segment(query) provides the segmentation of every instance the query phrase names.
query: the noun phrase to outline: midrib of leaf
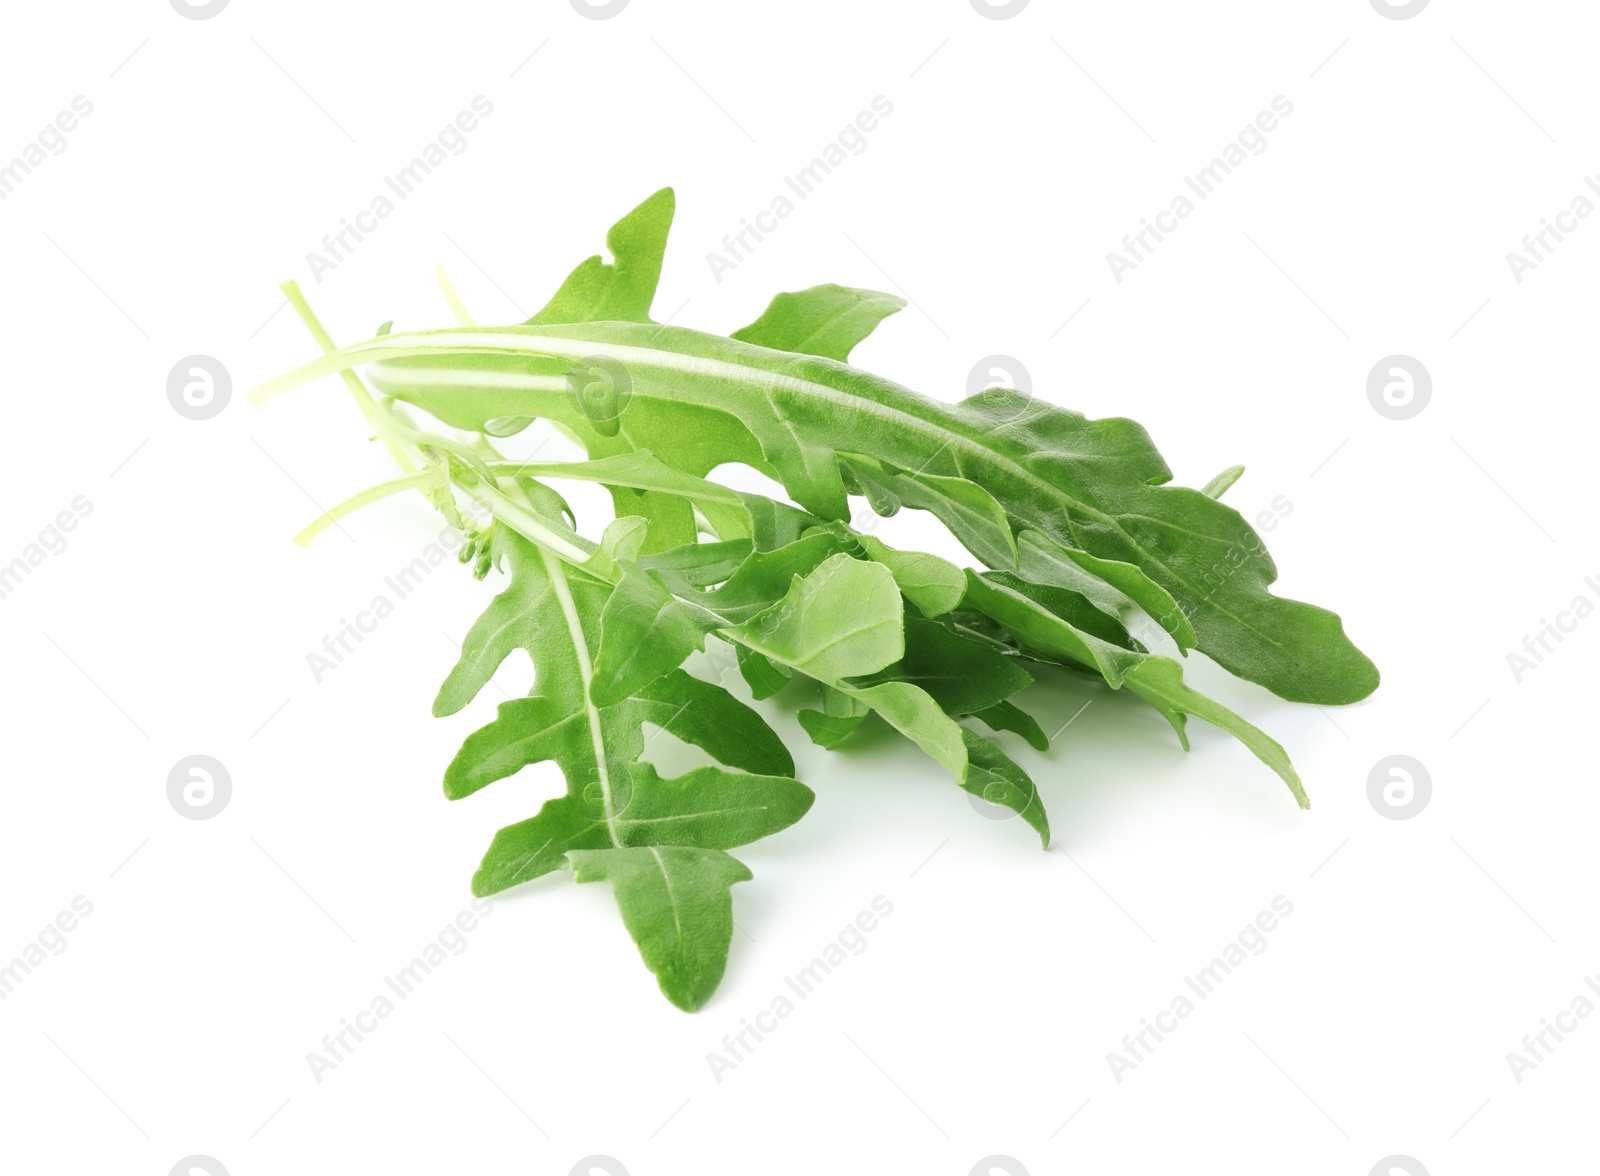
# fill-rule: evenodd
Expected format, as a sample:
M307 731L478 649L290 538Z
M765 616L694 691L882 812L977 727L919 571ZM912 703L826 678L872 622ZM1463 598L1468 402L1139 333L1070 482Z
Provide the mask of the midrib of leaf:
M646 825L678 822L708 817L755 812L765 812L772 806L762 804L716 809L706 809L685 813L666 816L639 818L633 817L621 818L627 825Z
M675 928L679 942L683 940L683 930L679 905L668 867L658 847L651 846L650 849L660 871L667 891L668 899L674 918Z
M605 745L598 710L590 699L588 686L593 677L592 662L576 605L571 593L565 564L547 549L540 546L540 555L568 629L580 671L581 687L601 791L603 813L608 834L616 847L622 848L624 844L618 831Z
M487 331L468 333L439 332L389 336L347 348L345 356L366 356L369 362L431 354L438 351L496 351L517 354L532 352L572 360L603 356L647 367L757 386L770 405L770 389L780 387L861 411L892 426L927 437L970 454L980 465L990 462L1037 489L1043 498L1062 501L1094 520L1114 527L1142 556L1212 608L1271 645L1283 649L1282 643L1251 623L1211 601L1155 551L1141 543L1121 525L1121 516L1111 515L1068 494L1013 459L956 430L872 399L837 391L826 384L719 359L683 355L678 352L542 334L507 335ZM493 386L537 390L569 390L565 380L501 372L506 378L492 381ZM299 381L341 369L319 361L260 388L263 398ZM401 381L443 387L462 382L450 378L450 372L400 372ZM675 399L634 383L633 395L666 401ZM484 386L487 373L474 372L463 382ZM416 346L395 347L395 341L420 341ZM782 427L792 430L780 416Z

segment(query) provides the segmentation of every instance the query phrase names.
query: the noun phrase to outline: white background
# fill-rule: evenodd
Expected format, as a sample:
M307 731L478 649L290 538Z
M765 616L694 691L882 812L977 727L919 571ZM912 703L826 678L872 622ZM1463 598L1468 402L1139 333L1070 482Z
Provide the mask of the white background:
M1384 20L1368 3L1032 4L1013 20L985 20L964 0L776 5L636 0L615 20L585 20L564 0L439 5L246 3L200 22L143 2L9 6L0 92L0 161L83 94L95 109L0 206L6 383L0 564L20 555L77 495L93 510L0 606L6 765L0 840L0 960L21 952L79 894L94 910L0 1007L0 1171L161 1173L197 1153L235 1174L494 1171L566 1174L581 1156L605 1154L632 1175L898 1171L964 1176L994 1153L1030 1173L1195 1171L1366 1175L1383 1156L1411 1155L1433 1175L1587 1170L1600 1029L1591 1018L1518 1084L1505 1058L1600 972L1593 912L1593 659L1600 621L1586 621L1518 684L1506 657L1600 576L1586 483L1596 423L1592 314L1600 223L1586 222L1519 284L1504 259L1596 171L1592 6L1438 1L1413 20ZM656 316L724 332L755 318L773 292L829 281L901 290L913 300L854 359L933 396L956 399L980 356L1015 355L1052 402L1144 421L1184 484L1245 463L1229 500L1251 517L1281 495L1293 508L1267 537L1287 593L1335 609L1385 676L1372 699L1337 711L1288 704L1193 657L1190 674L1290 748L1314 801L1308 814L1235 742L1198 724L1187 756L1152 710L1075 685L1041 688L1031 704L1051 732L1093 700L1044 757L1005 739L1040 784L1061 848L1043 854L1021 825L986 820L909 745L871 736L833 754L808 745L787 707L767 706L819 800L799 827L740 852L757 877L735 891L739 927L724 985L703 1012L685 1016L660 998L603 888L551 877L508 896L422 988L319 1084L305 1060L471 901L467 882L488 839L560 787L550 764L450 806L437 783L459 740L493 711L494 690L450 721L428 717L434 691L489 590L451 565L433 576L319 685L305 659L439 531L416 497L388 500L300 551L287 540L324 507L389 474L342 387L329 379L254 411L242 390L316 354L275 285L296 276L338 339L449 321L431 270L441 261L483 322L532 314L617 216L666 183L680 203ZM879 94L895 112L745 263L716 282L704 258ZM495 109L447 163L319 284L305 258L479 94ZM1148 1060L1116 1081L1106 1058L1280 894L1294 913ZM1105 258L1280 94L1295 112L1121 284ZM894 910L823 986L719 1084L705 1060L879 894ZM232 372L234 399L215 420L185 420L166 401L168 370L198 352ZM1434 397L1414 420L1386 420L1366 400L1367 371L1394 352L1427 365ZM186 821L167 802L167 772L192 753L227 765L233 799L215 819ZM1396 752L1426 764L1434 795L1417 818L1388 820L1367 800L1368 771ZM915 520L894 519L882 533L930 541Z

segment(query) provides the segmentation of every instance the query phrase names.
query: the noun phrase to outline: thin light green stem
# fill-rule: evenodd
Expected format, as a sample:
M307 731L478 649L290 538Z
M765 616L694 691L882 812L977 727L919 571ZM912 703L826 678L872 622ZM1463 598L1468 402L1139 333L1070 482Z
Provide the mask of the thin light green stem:
M373 486L348 499L322 514L294 537L294 542L301 547L307 546L321 533L339 520L372 503L405 490L423 487L437 475L430 469Z
M462 326L473 327L479 325L468 310L441 263L435 263L435 277L449 307Z
M373 425L403 472L410 473L417 469L417 462L405 450L399 441L388 435L380 417L378 406L361 380L352 369L346 368L340 373L366 419ZM292 279L281 284L281 289L310 333L326 354L335 354L339 349L306 300L297 283Z

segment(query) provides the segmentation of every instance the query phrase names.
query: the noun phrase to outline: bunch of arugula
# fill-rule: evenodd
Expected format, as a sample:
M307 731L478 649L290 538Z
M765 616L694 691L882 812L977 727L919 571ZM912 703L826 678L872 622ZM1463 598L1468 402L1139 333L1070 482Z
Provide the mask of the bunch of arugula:
M777 296L758 320L726 337L656 323L649 318L675 202L664 188L618 222L606 237L613 260L587 258L527 324L480 328L440 275L461 325L336 347L292 282L283 288L326 355L251 392L255 401L337 372L404 473L319 517L298 541L384 495L416 489L467 535L463 559L510 577L474 627L433 705L436 716L461 711L516 648L532 656L535 685L467 739L444 775L446 796L460 799L533 763L555 762L567 791L495 836L472 882L484 896L564 868L579 882L610 881L628 930L669 1001L689 1011L707 1001L724 973L733 927L730 886L752 876L728 851L793 825L814 801L782 741L754 709L682 667L711 638L729 643L755 700L807 679L820 702L797 716L814 743L833 748L874 713L917 745L970 792L1014 811L1049 845L1049 827L1034 781L964 717L1047 748L1040 726L1011 700L1035 681L1029 665L1051 664L1140 696L1170 721L1184 747L1189 715L1229 731L1309 803L1284 749L1244 719L1185 685L1178 661L1151 653L1126 626L1142 610L1186 653L1191 647L1290 701L1352 703L1376 689L1378 673L1331 612L1269 593L1277 571L1254 529L1221 499L1238 466L1198 491L1169 485L1172 475L1142 427L1125 419L1092 420L1008 389L991 388L952 406L848 365L849 352L904 301L892 295L828 284ZM931 554L898 550L848 525L852 495L885 516L905 507L931 512L987 570L964 569ZM514 434L543 419L583 447L587 461L507 462L490 439ZM584 536L552 480L596 482L610 490L616 514L597 541ZM715 762L667 780L643 756L647 721L702 749ZM707 476L733 462L775 478L791 503L733 489ZM415 423L412 408L461 433L451 438Z

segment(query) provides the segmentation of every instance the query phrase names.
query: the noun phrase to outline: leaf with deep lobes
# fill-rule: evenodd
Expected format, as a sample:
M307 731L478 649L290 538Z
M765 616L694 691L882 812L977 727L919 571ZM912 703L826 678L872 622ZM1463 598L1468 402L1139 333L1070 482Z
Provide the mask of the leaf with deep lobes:
M549 800L534 817L499 830L473 879L473 893L484 897L565 867L564 854L573 849L599 849L613 846L612 829L623 846L686 846L729 850L785 829L805 815L815 798L809 789L791 778L748 775L706 765L673 779L662 779L649 764L635 764L629 804L608 823L599 805L566 795Z
M581 262L571 273L549 303L530 320L529 324L567 324L606 321L652 323L649 315L660 274L667 238L676 208L673 189L663 187L610 228L605 241L615 260L607 264L598 254Z
M640 721L647 721L685 743L696 746L726 766L762 775L793 776L796 768L786 746L762 717L723 688L677 669L641 689L629 705L638 708Z
M607 827L594 805L568 794L548 800L534 817L500 829L495 835L472 880L472 892L479 897L495 894L566 866L565 855L573 849L600 849L612 844Z
M731 885L753 877L747 867L721 850L681 846L648 847L575 850L567 854L577 882L610 881L625 924L662 991L673 1004L688 1012L699 1008L710 998L724 974L733 928Z

